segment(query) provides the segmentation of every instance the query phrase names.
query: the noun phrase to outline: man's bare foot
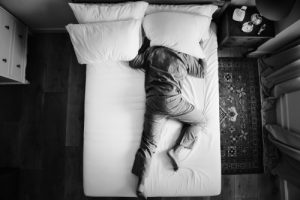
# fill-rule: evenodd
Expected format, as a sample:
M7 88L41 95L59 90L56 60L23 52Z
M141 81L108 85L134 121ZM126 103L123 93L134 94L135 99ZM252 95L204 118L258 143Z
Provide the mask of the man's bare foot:
M138 198L138 199L145 200L147 199L145 192L144 178L143 180L143 178L139 178L138 184L137 187L136 194Z
M169 157L171 161L171 163L173 167L174 171L177 171L179 167L178 168L178 163L176 158L174 149L170 149L167 153L167 154Z
M168 151L167 154L169 157L171 161L171 165L172 164L175 171L177 171L179 168L179 155L181 151L184 147L180 145L179 145L177 146L176 146Z

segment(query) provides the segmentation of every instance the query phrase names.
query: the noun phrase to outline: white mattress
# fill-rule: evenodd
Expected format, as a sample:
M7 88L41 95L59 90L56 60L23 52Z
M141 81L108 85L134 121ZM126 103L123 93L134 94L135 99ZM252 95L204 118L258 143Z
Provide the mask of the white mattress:
M144 79L144 73L129 68L127 62L106 62L100 64L87 66L86 77L84 134L84 191L87 196L121 196L126 197L135 196L137 178L131 172L133 161L140 142L142 130L145 104ZM210 39L203 44L208 63L207 72L205 79L200 79L189 77L183 86L185 96L199 108L203 110L207 118L207 129L201 133L194 149L182 161L181 169L174 173L165 151L172 147L181 129L181 123L169 119L164 129L156 156L154 156L149 177L146 181L147 196L206 196L219 195L221 188L221 169L220 146L218 69L216 30L212 24Z

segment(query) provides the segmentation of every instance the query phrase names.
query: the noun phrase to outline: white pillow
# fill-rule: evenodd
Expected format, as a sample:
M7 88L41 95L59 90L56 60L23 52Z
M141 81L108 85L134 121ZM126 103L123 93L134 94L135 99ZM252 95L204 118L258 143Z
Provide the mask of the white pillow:
M70 6L76 18L79 23L87 23L103 21L125 20L132 19L139 19L143 18L146 10L148 6L148 2L139 1L137 2L132 2L113 4L81 4L69 3Z
M203 15L208 17L212 17L213 13L218 9L218 6L210 4L206 5L151 5L151 4L147 7L146 14L146 15L159 12L180 12L192 14ZM209 34L210 36L209 29L207 29L202 36L201 40L203 41L209 39Z
M150 41L150 46L154 46L159 45L165 46L180 52L188 54L198 58L204 58L205 55L199 43L204 33L208 29L210 25L211 19L210 17L191 14L184 13L170 12L159 12L147 15L146 15L143 22L143 26L145 33L147 37Z
M212 14L216 11L218 7L215 5L209 4L207 5L150 5L148 6L146 11L146 15L158 12L182 12L192 14L204 15L210 17L212 17Z
M139 37L141 26L141 20L130 20L126 21L121 21L105 22L86 24L71 24L66 26L66 28L69 33L79 64L88 64L97 63L101 62L105 60L124 61L128 61L133 59L138 53L139 47Z

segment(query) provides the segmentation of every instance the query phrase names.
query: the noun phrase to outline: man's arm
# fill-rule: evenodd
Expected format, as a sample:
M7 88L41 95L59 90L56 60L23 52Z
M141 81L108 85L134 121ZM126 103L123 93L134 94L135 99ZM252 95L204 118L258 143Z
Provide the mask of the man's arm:
M133 60L129 61L129 66L134 69L139 69L144 68L144 62L145 64L144 59L144 53L140 53L142 54L138 54Z
M203 59L195 59L195 65L190 66L188 69L188 74L194 76L198 77L199 78L204 78L205 74L205 70L207 66L207 64L205 60Z
M204 77L204 73L206 68L206 61L203 59L198 59L192 56L186 54L182 54L183 58L184 58L183 61L186 67L187 67L187 71L189 75L194 76L199 78L203 78Z
M204 77L206 66L207 65L205 60L203 59L199 59L195 57L184 53L178 52L176 52L177 57L181 60L182 64L184 65L186 69L188 74L195 77L200 78L204 78Z
M129 66L134 69L138 69L142 68L145 69L144 65L145 65L146 60L145 60L147 57L147 50L150 45L150 42L145 36L142 46L139 51L138 54L133 60L129 61Z

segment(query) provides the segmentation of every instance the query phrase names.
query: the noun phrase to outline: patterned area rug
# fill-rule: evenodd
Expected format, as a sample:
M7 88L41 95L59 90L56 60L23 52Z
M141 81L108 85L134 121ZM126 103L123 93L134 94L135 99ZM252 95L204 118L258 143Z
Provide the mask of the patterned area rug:
M262 130L260 110L260 100L259 83L257 62L256 59L240 58L219 58L219 75L220 97L220 114L221 138L222 174L229 174L256 173L263 172L262 153Z

